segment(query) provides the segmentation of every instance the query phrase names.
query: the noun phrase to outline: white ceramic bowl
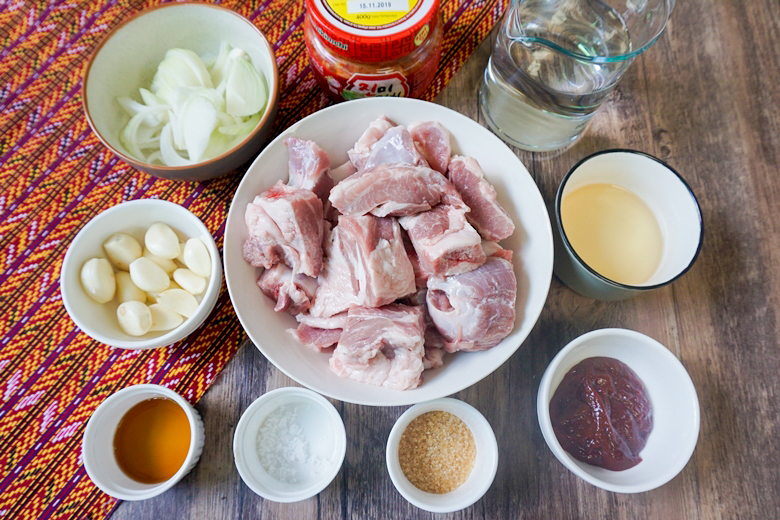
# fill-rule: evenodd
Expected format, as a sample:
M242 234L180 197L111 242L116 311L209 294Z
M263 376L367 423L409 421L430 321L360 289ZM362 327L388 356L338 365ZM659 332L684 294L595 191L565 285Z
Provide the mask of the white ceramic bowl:
M483 379L508 359L520 346L534 326L546 299L552 275L553 249L551 228L545 204L535 183L516 155L496 136L469 118L439 105L418 100L402 98L368 98L339 104L320 111L298 122L269 144L250 167L236 191L227 220L224 247L226 281L234 308L250 339L274 365L299 383L328 396L351 403L384 406L408 405L451 395ZM286 181L288 155L283 140L290 136L314 140L327 152L334 167L347 161L347 152L372 120L383 114L400 125L422 120L440 121L452 134L453 153L475 157L498 193L498 200L513 218L517 228L512 236L501 243L514 252L514 267L518 283L516 328L498 345L487 351L447 355L443 367L423 372L423 382L418 388L402 391L373 386L338 377L328 368L328 354L316 353L294 340L286 330L298 325L293 317L273 311L274 303L253 287L260 272L242 259L242 244L248 236L244 216L246 205L280 179Z
M203 423L198 413L185 399L175 392L165 387L152 384L146 384L127 387L113 394L100 404L87 423L82 442L82 452L85 469L89 477L97 487L107 494L118 499L135 501L148 499L158 495L171 488L193 468L200 458L205 438ZM144 400L161 397L173 400L185 411L190 425L190 446L182 467L167 481L156 484L144 484L131 479L120 468L114 456L113 439L120 420L132 407Z
M115 154L134 167L157 177L176 180L194 181L209 179L230 172L250 160L264 143L271 129L276 112L279 87L278 71L273 49L261 32L253 23L231 9L215 5L188 2L163 4L146 9L130 17L117 27L99 44L86 67L83 84L83 103L88 122L100 140ZM180 48L191 50L200 56L216 55L222 40L245 51L250 57L255 68L265 76L269 98L266 109L254 130L240 143L220 156L189 166L171 167L143 162L130 154L119 140L120 132L129 119L116 100L121 95L140 101L139 88L148 88L159 64L169 49Z
M400 416L389 434L386 452L386 460L389 474L394 485L404 498L417 507L435 513L441 513L457 511L472 505L484 495L491 486L497 471L498 461L498 451L496 437L489 423L480 412L470 405L462 401L450 398L443 398L429 402L418 404L410 408ZM471 431L476 445L476 456L474 468L466 481L458 488L448 493L436 494L423 491L414 486L405 476L400 466L398 451L401 437L404 431L416 417L431 411L443 411L451 413L461 419Z
M141 199L118 204L97 215L81 229L71 243L63 261L60 278L60 285L63 302L68 313L78 327L93 339L114 347L129 349L150 349L169 345L182 339L198 328L214 308L222 285L222 265L216 243L205 225L187 209L175 203L156 199ZM117 299L105 304L100 304L91 299L82 288L80 280L80 270L85 262L93 257L107 258L101 244L112 234L118 232L128 233L142 244L145 231L156 222L167 223L182 238L200 238L206 245L212 260L212 266L207 288L202 294L196 296L200 303L197 312L173 330L151 332L139 337L130 336L121 330L116 315Z
M301 501L316 495L329 485L338 473L346 454L346 433L342 419L331 403L321 396L307 389L295 387L275 389L259 397L244 412L235 430L233 446L235 464L242 479L251 490L266 499L284 503ZM286 482L276 478L263 468L258 451L258 434L266 418L281 407L285 407L288 413L295 413L294 421L300 428L299 434L308 447L305 456L317 461L314 471L304 465L289 468L296 473ZM291 443L296 440L290 437Z
M700 411L696 391L689 375L678 359L662 344L638 332L622 329L602 329L587 333L575 339L560 351L549 365L540 382L537 403L538 420L545 440L555 456L574 474L593 485L613 492L632 493L648 491L664 484L676 476L689 461L697 442L700 423ZM566 373L583 359L597 356L610 357L623 362L633 370L644 384L653 409L653 428L640 455L642 461L632 468L622 471L612 471L580 462L563 450L554 433L549 415L549 404L555 391Z

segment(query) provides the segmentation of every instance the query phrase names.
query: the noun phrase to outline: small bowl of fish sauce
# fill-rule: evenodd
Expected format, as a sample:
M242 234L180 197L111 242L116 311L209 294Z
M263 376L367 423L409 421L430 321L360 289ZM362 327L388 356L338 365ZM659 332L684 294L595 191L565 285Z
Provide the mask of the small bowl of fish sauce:
M392 481L399 493L415 506L430 512L440 513L457 511L472 505L482 497L491 485L496 473L498 461L497 442L491 426L480 412L467 403L451 398L443 398L413 406L401 415L389 434L386 453L387 466Z
M627 329L602 329L587 333L575 339L562 349L550 363L541 380L537 400L537 414L543 437L556 458L575 475L596 486L613 492L630 493L649 491L667 483L684 469L695 448L699 435L700 415L698 399L692 380L679 360L664 346L648 336ZM597 421L602 427L594 427Z
M110 496L124 500L143 500L156 496L170 488L185 476L199 460L204 442L203 424L197 411L179 394L159 385L148 384L128 387L110 396L95 410L86 427L82 443L83 458L86 472L95 485Z

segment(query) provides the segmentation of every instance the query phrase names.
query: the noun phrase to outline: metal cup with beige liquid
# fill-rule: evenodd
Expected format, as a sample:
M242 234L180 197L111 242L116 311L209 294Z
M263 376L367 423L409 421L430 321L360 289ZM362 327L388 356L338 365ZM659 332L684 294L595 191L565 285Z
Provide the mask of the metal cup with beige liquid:
M652 156L631 150L607 150L587 157L573 167L560 184L555 201L555 222L553 226L555 243L554 272L566 285L583 295L600 300L619 300L669 284L689 269L697 257L702 241L702 219L698 203L688 184L670 167Z

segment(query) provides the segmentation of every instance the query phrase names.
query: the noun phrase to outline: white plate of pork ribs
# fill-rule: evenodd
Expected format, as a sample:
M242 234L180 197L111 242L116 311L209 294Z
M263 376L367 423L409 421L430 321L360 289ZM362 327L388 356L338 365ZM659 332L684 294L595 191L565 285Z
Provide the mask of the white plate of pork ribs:
M451 395L487 377L519 349L539 317L550 286L553 261L553 241L547 210L536 184L517 156L497 136L467 117L434 103L402 98L370 98L334 105L302 119L269 144L249 167L234 196L227 221L223 253L228 291L236 312L250 339L268 360L298 383L330 397L352 403L380 406L407 405Z

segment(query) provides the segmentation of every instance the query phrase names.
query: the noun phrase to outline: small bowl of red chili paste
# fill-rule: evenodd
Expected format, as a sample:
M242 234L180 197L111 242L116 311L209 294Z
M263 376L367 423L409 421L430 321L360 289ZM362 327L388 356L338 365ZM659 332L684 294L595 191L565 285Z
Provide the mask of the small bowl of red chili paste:
M631 493L647 491L663 485L674 477L684 468L693 452L698 438L700 417L697 394L690 377L681 363L666 347L645 335L625 329L601 329L580 336L562 349L549 365L540 383L537 404L538 417L543 436L556 458L577 476L594 485L614 492Z

